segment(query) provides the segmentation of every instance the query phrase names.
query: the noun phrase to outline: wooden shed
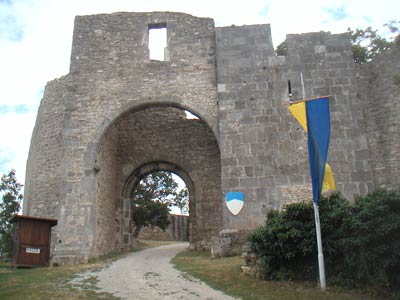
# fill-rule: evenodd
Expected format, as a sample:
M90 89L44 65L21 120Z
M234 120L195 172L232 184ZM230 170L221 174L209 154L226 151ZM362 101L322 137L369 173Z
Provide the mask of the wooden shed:
M16 223L13 242L13 257L12 262L13 266L20 267L48 266L50 257L51 227L57 225L57 220L55 219L17 215L11 219L11 222Z

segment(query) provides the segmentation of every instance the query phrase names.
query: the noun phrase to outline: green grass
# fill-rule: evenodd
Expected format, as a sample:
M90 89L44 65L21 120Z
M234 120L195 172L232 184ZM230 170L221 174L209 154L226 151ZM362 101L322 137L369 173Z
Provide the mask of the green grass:
M23 299L36 300L72 300L79 299L96 300L100 299L115 300L120 298L115 297L108 293L103 293L99 292L96 286L97 279L93 276L86 279L79 286L79 288L74 288L70 282L73 278L77 277L77 274L92 270L97 270L102 268L116 259L127 254L117 254L113 253L99 258L93 259L87 264L41 268L12 268L9 263L0 262L0 300L19 300ZM134 251L139 251L146 248L167 244L167 242L158 242L146 241L146 243L140 243Z
M213 259L208 252L187 251L179 254L172 260L176 268L188 274L205 282L214 288L222 291L229 295L240 298L244 300L300 300L304 299L311 300L369 300L376 299L364 293L342 289L337 287L328 287L326 292L322 292L316 283L302 282L288 282L266 281L258 280L244 275L241 271L241 257L232 257Z
M33 300L52 299L62 300L71 299L109 299L111 300L118 299L107 293L97 293L93 282L88 282L83 285L81 289L75 289L68 282L78 273L90 270L93 268L99 268L100 263L74 266L66 266L43 268L33 268L29 269L25 268L12 268L10 264L0 263L0 299L5 300L12 300L29 299Z
M372 300L376 298L355 291L351 291L329 287L326 293L322 293L315 283L279 282L261 281L243 275L240 268L241 258L235 257L212 259L208 252L187 251L180 254L173 259L177 268L208 283L209 285L230 295L240 297L244 300L276 299L283 300L293 299L298 300L304 299L333 300ZM18 300L22 299L39 300L74 300L79 299L96 300L101 299L114 300L119 299L107 293L100 293L96 286L97 281L96 277L92 276L85 279L78 289L73 287L70 282L77 274L92 270L101 269L112 261L122 256L115 254L93 260L89 264L43 268L19 269L12 268L8 263L0 263L0 300ZM146 241L146 244L140 244L139 250L169 243L151 243ZM148 273L147 276L157 276L157 273Z

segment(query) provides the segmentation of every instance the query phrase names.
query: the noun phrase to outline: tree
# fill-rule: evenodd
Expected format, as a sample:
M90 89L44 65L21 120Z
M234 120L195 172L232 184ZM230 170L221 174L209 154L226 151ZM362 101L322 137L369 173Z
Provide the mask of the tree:
M277 47L275 51L278 56L286 56L287 54L287 44L286 40L284 41L280 44Z
M353 59L355 63L364 63L370 61L377 55L383 52L388 49L394 44L393 40L388 40L379 35L377 30L372 29L372 27L368 27L364 29L357 29L354 31L349 28L348 27L348 31L350 35L352 47ZM400 22L395 20L393 20L383 25L388 28L391 34L397 34L399 31L398 25Z
M163 171L159 171L148 174L140 181L131 194L132 220L135 226L134 237L137 238L142 228L148 226L156 226L164 230L170 224L168 219L170 207L175 206L179 207L182 212L186 210L187 212L188 198L187 188L183 189L177 192L178 186L171 173Z
M4 251L10 257L12 253L12 242L13 224L10 223L10 219L17 214L20 208L20 202L22 201L23 197L20 191L23 185L18 182L15 176L15 170L11 170L8 174L4 174L1 178L0 188L0 192L2 195L2 200L0 203L0 250Z
M169 217L169 210L168 203L163 203L157 200L148 200L141 198L143 199L132 199L132 220L135 226L134 235L133 233L134 239L138 237L140 232L143 227L152 226L156 226L164 230L169 224L168 215Z
M182 188L177 194L174 200L173 201L173 205L179 208L182 215L183 214L187 214L188 212L188 206L189 198L188 189L186 188Z

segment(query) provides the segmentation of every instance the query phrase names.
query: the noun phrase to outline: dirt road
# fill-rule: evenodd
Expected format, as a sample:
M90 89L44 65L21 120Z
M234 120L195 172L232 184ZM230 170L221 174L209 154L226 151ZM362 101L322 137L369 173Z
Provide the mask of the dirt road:
M113 262L110 266L98 272L90 274L97 277L98 281L97 285L102 291L111 293L114 295L123 299L142 300L168 300L172 299L199 300L233 300L234 298L225 295L221 292L215 290L200 281L178 271L174 269L170 261L175 255L188 247L187 243L176 244L152 248L134 253L126 257Z

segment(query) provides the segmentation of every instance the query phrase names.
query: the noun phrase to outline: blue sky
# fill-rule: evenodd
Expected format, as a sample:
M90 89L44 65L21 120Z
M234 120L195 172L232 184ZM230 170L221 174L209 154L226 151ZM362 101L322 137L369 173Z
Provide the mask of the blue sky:
M345 32L349 26L354 29L369 26L382 30L382 25L392 19L400 19L400 0L382 0L371 3L364 0L328 0L324 1L310 0L297 1L281 0L249 0L243 1L221 0L217 1L203 0L199 1L181 0L20 0L0 0L0 174L7 172L12 168L16 169L19 181L23 183L25 178L25 168L31 136L38 108L47 82L68 73L73 30L74 16L121 11L176 11L188 13L196 16L213 18L217 26L223 26L251 24L271 24L273 41L275 46L285 39L286 34L319 31L323 30L338 33Z

